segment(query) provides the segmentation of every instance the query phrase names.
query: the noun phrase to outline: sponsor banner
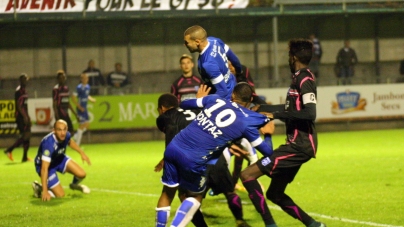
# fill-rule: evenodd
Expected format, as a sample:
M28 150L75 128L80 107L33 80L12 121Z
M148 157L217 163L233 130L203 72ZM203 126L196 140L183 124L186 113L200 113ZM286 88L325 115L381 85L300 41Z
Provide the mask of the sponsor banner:
M17 125L15 122L15 104L14 100L0 100L0 134L18 134L19 130L17 129Z
M155 121L158 116L157 107L157 100L160 94L147 94L143 95L110 96L95 96L96 100L96 103L88 102L88 107L90 126L91 129L121 129L144 128L151 128L155 127ZM55 121L51 98L40 98L36 99L28 99L28 104L29 114L33 123L31 130L33 132L47 132L52 130L53 124ZM78 127L78 122L73 113L70 113L70 117L76 130Z
M249 5L249 0L2 0L0 3L0 8L2 13L14 13L14 8L17 13L49 13L62 12L60 13L69 12L81 12L85 11L90 12L129 11L147 11L154 10L152 11L185 10L208 10L215 9L216 3L217 3L219 9L245 8Z
M317 87L317 121L325 120L342 119L368 118L404 116L404 92L401 84L387 84L383 85L366 85L344 86L335 86ZM257 94L265 97L267 102L271 102L273 104L284 104L288 88L277 88L275 89L256 89Z

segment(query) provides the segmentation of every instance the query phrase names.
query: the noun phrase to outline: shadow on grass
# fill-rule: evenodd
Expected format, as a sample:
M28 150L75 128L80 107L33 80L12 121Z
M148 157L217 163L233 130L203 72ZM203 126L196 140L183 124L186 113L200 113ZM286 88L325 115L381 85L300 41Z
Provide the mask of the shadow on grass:
M64 196L66 197L60 198L53 198L49 201L43 202L40 198L36 198L32 196L31 199L30 203L33 205L38 206L57 206L63 203L67 203L71 201L79 199L83 199L83 194L79 194L69 193Z

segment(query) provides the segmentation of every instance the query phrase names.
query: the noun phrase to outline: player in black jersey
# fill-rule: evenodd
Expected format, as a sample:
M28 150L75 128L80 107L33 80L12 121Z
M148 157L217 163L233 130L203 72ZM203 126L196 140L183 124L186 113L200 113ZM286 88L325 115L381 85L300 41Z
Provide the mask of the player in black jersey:
M156 121L159 130L165 133L165 140L166 146L168 145L178 132L185 128L189 123L195 119L200 110L186 110L178 109L178 102L175 96L171 94L162 94L158 100L158 106L159 116ZM242 206L240 198L234 191L234 184L231 177L226 160L223 155L222 155L215 165L209 165L207 174L209 178L207 182L208 187L212 187L216 192L224 194L228 202L229 209L231 210L236 220L237 227L250 227L244 220L243 217ZM200 227L207 226L206 222L205 222L202 214L199 209L193 217L192 222L195 226ZM170 207L161 207L156 209L156 220L160 220L158 216L168 217L170 211ZM170 193L169 198L173 198L178 188L171 188L165 185L163 193ZM164 160L161 160L155 168L155 172L159 172L163 168ZM156 223L156 226L161 226Z
M23 144L23 153L22 162L30 161L31 159L27 156L30 143L31 131L31 122L30 118L28 114L28 107L27 103L28 101L28 97L26 89L27 82L30 78L25 74L21 74L19 78L20 84L16 89L15 94L15 104L16 110L15 114L16 122L18 128L21 136L17 140L11 147L7 148L4 152L11 161L14 161L12 154L13 149Z
M195 98L200 85L202 84L202 80L200 77L193 75L193 71L194 65L192 57L189 55L186 54L182 55L179 62L180 62L180 67L182 71L182 75L173 82L171 86L171 92L173 95L177 97L178 101L180 102L187 99L194 98Z
M302 164L308 161L316 156L317 148L317 135L314 122L316 117L316 106L317 94L315 78L311 71L307 68L312 56L312 43L308 40L298 39L294 39L289 42L289 64L292 74L292 81L289 89L287 95L284 111L269 113L268 116L284 121L286 125L286 144L281 146L275 150L271 156L262 158L252 165L248 167L241 172L241 179L256 209L261 215L267 227L276 227L275 222L269 211L268 207L263 196L263 192L256 179L264 175L266 175L272 178L270 185L266 193L266 197L291 216L301 221L305 226L314 227L326 227L323 223L316 221L300 208L285 192L287 185L292 182Z
M69 89L66 83L66 76L64 71L60 69L57 73L57 76L58 84L55 85L52 92L53 102L53 108L55 116L55 120L63 119L67 123L69 132L73 135L74 135L74 130L72 122L69 115L68 110L70 109L73 114L75 115L77 120L79 121L77 114L74 109L70 103L70 96Z

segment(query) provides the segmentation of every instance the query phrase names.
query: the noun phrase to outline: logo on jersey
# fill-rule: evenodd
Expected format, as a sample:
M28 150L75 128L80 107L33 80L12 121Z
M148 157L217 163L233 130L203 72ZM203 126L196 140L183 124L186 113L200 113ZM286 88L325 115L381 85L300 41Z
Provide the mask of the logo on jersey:
M206 177L202 176L200 181L199 186L201 188L205 185L206 181Z
M50 156L50 151L49 150L45 150L44 153L45 156Z
M261 164L264 166L266 166L271 163L271 161L269 157L267 157L265 158L261 161Z

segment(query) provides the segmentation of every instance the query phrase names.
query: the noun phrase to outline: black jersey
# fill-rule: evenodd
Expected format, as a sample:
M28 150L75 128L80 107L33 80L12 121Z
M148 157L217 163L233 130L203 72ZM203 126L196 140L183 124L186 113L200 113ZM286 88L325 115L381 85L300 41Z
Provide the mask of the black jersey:
M286 125L287 143L290 144L298 150L305 153L311 157L315 157L317 148L317 135L314 122L316 117L316 101L317 93L314 75L307 69L302 69L292 75L292 82L288 91L285 106L285 111L281 112L274 112L274 118L284 120Z
M196 94L202 82L201 78L198 77L193 75L194 76L188 77L181 76L176 80L175 80L171 86L171 93L176 96L179 102L183 101L184 100L192 98L196 98Z
M159 130L165 133L165 138L166 146L168 145L175 136L179 132L183 129L191 122L195 119L197 114L200 110L185 110L173 108L168 110L162 114L156 119L156 123Z
M20 107L19 109L17 108L16 107L15 117L16 119L20 119L24 117L25 116L23 115L28 116L28 106L27 104L28 100L28 96L25 87L19 86L16 88L15 95L15 105ZM20 111L18 110L20 109Z
M67 85L60 86L59 84L58 84L54 86L52 93L53 101L57 103L58 112L67 113L69 106L69 99L70 95L69 93L69 89Z

